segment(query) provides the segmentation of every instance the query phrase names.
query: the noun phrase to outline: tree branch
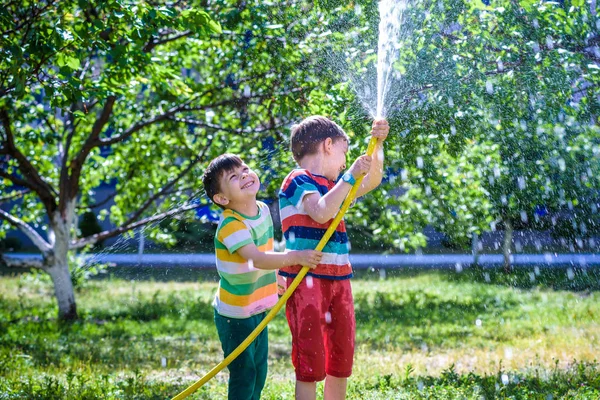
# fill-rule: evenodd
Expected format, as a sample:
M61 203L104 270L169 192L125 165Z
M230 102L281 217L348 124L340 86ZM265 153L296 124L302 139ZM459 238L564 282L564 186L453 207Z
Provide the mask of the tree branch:
M131 127L121 134L116 136L104 139L98 139L99 145L105 146L109 146L116 143L121 142L125 140L135 133L146 127L158 122L168 119L172 115L184 109L194 100L201 96L194 96L182 104L173 107L166 112L152 118L148 120L143 121Z
M239 135L251 133L261 133L278 130L286 125L282 124L275 126L270 126L266 128L256 129L240 129L228 128L220 126L213 124L206 123L206 122L189 118L168 118L173 121L201 127L214 130L218 130Z
M128 225L124 225L111 231L106 231L72 242L71 241L70 249L79 249L88 245L92 245L102 240L113 237L142 226L179 214L204 206L206 204L187 204L187 205L156 215L149 217Z
M13 216L4 210L0 209L0 219L7 221L8 223L21 230L34 244L40 251L44 254L51 252L52 248L49 243L44 240L31 226L22 220L18 218Z
M4 202L16 199L22 197L26 194L30 192L30 190L23 190L11 195L0 197L0 204L4 203Z
M125 226L130 224L137 220L142 213L156 200L162 196L176 183L182 178L190 172L195 165L202 161L208 149L209 149L213 139L211 138L204 148L202 152L195 159L191 161L189 165L184 169L173 179L164 186L157 192L153 195L148 198L144 203L124 224Z
M76 197L79 191L81 170L91 150L99 145L99 137L109 120L112 113L114 104L116 100L116 95L108 96L105 105L96 120L93 126L90 134L82 146L81 150L70 164L70 175L64 174L64 177L61 173L61 188L64 192L61 191L59 206L60 214L64 213L66 206L72 199ZM64 157L68 157L67 153Z
M10 123L9 115L5 108L0 109L0 119L5 131L5 140L4 145L8 154L17 160L21 172L28 183L26 186L35 191L44 205L50 216L56 208L56 204L54 196L56 192L52 186L45 181L39 174L35 167L29 161L19 150L14 143L14 137ZM9 176L8 178L15 182Z
M154 39L154 38L145 45L143 49L144 52L149 52L153 50L156 46L177 40L186 37L190 36L194 33L191 31L186 31L170 37L168 35L164 35L162 38L158 38Z

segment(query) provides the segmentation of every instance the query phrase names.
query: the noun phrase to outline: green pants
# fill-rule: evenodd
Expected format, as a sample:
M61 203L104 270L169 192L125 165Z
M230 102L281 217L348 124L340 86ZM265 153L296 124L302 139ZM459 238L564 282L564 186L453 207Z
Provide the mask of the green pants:
M251 344L234 360L228 366L230 373L228 395L228 400L259 400L263 388L265 384L267 373L268 339L268 332L266 327ZM242 319L229 318L221 315L215 311L214 319L225 357L232 353L264 319L266 312Z

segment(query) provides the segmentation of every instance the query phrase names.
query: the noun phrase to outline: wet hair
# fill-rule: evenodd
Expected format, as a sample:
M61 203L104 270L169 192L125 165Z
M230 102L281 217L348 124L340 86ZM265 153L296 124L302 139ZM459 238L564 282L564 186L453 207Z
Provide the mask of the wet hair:
M227 173L234 170L234 169L243 165L243 161L239 156L232 154L223 154L213 159L209 164L203 175L202 179L204 188L206 194L213 203L222 208L224 207L214 202L213 197L222 190L219 182L222 176Z
M306 118L298 124L293 126L291 130L290 147L294 159L298 164L306 155L315 154L320 143L328 138L332 138L333 142L340 139L348 140L348 137L341 127L326 117L325 116L311 116Z

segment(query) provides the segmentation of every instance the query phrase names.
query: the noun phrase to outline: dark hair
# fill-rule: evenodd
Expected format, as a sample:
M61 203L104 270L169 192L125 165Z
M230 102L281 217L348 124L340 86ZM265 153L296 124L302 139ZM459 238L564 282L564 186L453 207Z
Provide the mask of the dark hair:
M219 182L220 178L226 173L231 171L243 165L243 161L239 156L232 154L223 154L213 159L209 164L203 175L202 179L205 192L210 199L214 203L213 196L221 191ZM225 208L219 204L215 203L218 207Z
M311 116L306 118L298 124L293 126L291 130L290 147L294 159L297 163L307 155L316 153L319 144L327 138L332 138L334 141L341 138L348 140L348 136L336 123L325 117L316 115L318 116Z

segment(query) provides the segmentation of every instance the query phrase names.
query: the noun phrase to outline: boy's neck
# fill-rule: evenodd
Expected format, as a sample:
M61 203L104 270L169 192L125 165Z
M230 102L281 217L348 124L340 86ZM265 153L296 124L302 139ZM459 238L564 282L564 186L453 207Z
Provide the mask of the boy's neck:
M257 216L259 212L257 203L255 197L253 200L249 200L244 202L238 202L234 203L230 202L227 206L227 208L249 217L253 217Z
M298 163L301 168L309 171L310 173L320 175L327 177L327 172L326 163L322 155L318 154L310 155L306 156Z

